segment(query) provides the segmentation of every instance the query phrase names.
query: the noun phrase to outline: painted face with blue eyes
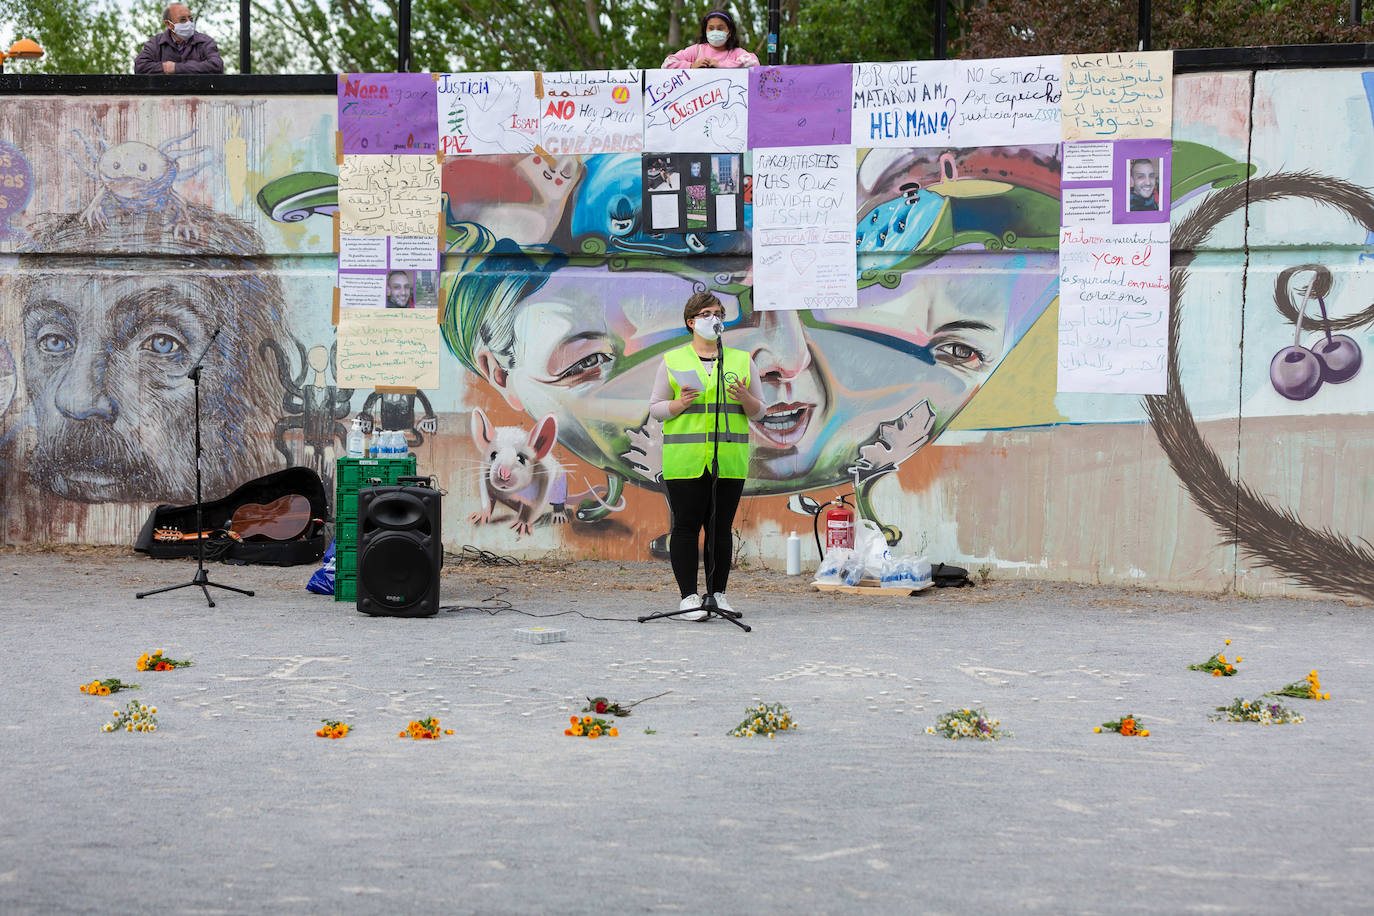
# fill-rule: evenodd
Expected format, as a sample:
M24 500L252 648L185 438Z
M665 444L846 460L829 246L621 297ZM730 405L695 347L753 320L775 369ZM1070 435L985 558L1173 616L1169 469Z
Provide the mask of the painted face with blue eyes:
M63 276L42 277L28 285L23 304L24 351L24 385L35 416L38 443L33 462L45 486L59 496L82 501L165 499L186 489L172 477L189 473L178 462L160 459L159 439L190 436L192 386L185 379L186 370L206 342L199 305L206 300L194 281L180 280L150 285L145 275L101 276L101 282L75 282Z

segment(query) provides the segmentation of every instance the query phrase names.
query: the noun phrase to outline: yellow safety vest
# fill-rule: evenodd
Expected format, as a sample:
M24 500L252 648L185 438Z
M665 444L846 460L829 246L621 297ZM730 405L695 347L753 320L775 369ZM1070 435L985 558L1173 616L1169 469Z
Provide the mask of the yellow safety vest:
M716 425L716 371L706 369L689 343L664 355L674 399L683 393L676 373L692 372L697 375L701 392L687 410L664 423L663 479L695 479L710 468ZM725 391L718 444L719 477L741 479L747 478L749 460L749 436L748 419L742 405ZM746 388L750 383L750 359L743 350L725 348L724 353L725 384L737 379Z

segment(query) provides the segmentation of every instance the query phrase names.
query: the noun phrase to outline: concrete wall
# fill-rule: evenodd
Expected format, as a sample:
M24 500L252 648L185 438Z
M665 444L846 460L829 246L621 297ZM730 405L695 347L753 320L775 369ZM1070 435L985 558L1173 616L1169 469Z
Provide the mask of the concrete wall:
M191 500L190 385L178 378L219 326L204 379L207 496L289 463L314 467L329 482L350 418L360 413L407 428L421 467L446 487L444 540L503 552L646 559L662 546L667 510L654 482L656 430L644 420L656 356L681 337L681 304L694 289L716 289L732 314L726 343L754 351L773 410L755 430L755 460L738 519L746 559L778 563L789 530L810 534L806 503L854 490L901 550L1017 576L1263 593L1302 591L1374 598L1374 475L1374 371L1367 366L1299 401L1280 396L1270 381L1269 362L1295 339L1289 268L1317 264L1330 280L1323 300L1345 356L1370 352L1374 302L1374 73L1326 69L1180 75L1175 79L1173 378L1165 397L1056 394L1058 155L1056 147L859 152L860 311L751 313L748 228L734 234L653 236L639 226L639 157L450 159L443 169L448 221L442 386L412 397L338 388L332 362L333 97L6 97L0 108L0 542L130 543L152 504ZM559 425L555 457L566 472L568 522L551 510L530 534L474 521L485 460L470 431L478 407L497 425L528 430L550 413ZM1326 337L1308 318L1303 344Z

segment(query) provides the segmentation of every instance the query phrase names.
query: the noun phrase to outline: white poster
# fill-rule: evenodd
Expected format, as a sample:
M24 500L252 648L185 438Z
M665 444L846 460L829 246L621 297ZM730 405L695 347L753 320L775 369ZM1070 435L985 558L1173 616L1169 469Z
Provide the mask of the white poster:
M952 131L959 108L956 61L922 61L918 62L860 63L853 65L851 124L851 144L860 147L898 147L909 148L952 144Z
M643 99L638 70L599 70L542 73L543 98L540 103L540 144L551 156L643 151L644 117Z
M1060 287L1058 349L1058 391L1073 392L1139 394L1165 394L1167 381L1170 263L1170 235L1168 222L1128 225L1096 224L1063 228L1060 239Z
M960 147L1023 145L1057 143L1061 140L1061 55L958 61L955 70L956 104L951 132L952 144Z
M754 180L753 191L754 309L828 309L857 307L857 263L855 239L856 188L856 158L853 146L828 146L757 149L753 151Z
M644 96L644 149L655 152L743 152L747 149L748 131L747 109L748 71L744 69L719 70L712 68L645 71Z
M438 115L439 151L446 155L477 154L528 153L533 151L538 139L540 116L539 100L536 96L535 74L531 72L439 74L436 80Z

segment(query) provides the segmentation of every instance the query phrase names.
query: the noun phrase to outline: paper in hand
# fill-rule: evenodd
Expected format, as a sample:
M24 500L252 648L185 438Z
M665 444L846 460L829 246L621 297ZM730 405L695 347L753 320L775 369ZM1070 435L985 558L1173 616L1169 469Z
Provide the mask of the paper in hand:
M697 371L688 369L684 370L672 369L671 372L680 389L684 390L691 389L699 391L703 389L703 384Z

